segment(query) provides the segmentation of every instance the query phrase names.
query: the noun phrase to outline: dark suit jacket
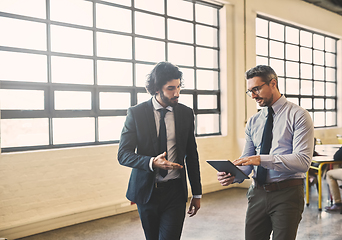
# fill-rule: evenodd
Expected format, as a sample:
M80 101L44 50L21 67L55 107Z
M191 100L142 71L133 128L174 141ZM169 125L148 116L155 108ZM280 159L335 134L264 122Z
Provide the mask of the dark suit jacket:
M152 99L128 109L126 120L122 131L118 153L118 160L121 165L127 166L132 168L129 184L126 196L129 200L138 204L143 204L148 202L151 196L155 181L155 177L156 171L152 172L149 167L150 158L159 155L158 148L158 140L152 102ZM194 117L192 109L191 109L182 104L178 104L173 108L175 120L176 144L176 149L177 157L176 162L184 166L186 161L187 172L193 195L202 195L202 190L200 180L200 175L197 148L194 133ZM185 202L188 196L185 167L180 170L185 196Z

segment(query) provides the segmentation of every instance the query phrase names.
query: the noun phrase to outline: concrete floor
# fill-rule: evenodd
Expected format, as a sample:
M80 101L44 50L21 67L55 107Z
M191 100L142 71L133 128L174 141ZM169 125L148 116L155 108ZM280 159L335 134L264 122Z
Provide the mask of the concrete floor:
M232 188L204 195L201 204L201 208L195 217L190 218L186 217L182 236L182 240L240 240L244 239L244 222L247 203L245 196L247 189L239 188ZM21 240L122 240L145 240L137 211L127 213L75 225L20 239ZM342 215L338 213L328 213L324 211L318 211L317 203L318 199L317 191L315 187L311 187L310 194L310 206L306 207L303 214L303 218L300 224L297 236L297 240L342 240ZM328 203L326 195L323 199L323 210ZM328 192L324 188L323 193Z

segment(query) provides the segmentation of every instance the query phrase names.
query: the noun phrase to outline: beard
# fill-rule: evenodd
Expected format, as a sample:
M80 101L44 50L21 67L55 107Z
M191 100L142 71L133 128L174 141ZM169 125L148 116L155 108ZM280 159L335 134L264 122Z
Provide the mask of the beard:
M161 100L168 106L174 107L175 106L178 104L178 97L171 98L171 99L165 96L162 90L161 89L160 94Z
M258 103L260 107L266 107L271 106L271 105L273 101L273 94L269 99L261 98L255 98L255 100L262 100L262 102Z

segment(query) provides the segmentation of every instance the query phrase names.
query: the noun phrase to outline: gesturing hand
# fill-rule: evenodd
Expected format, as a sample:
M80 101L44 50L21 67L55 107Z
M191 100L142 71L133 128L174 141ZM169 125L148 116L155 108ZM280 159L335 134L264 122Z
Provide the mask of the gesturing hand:
M183 167L183 166L177 163L169 162L171 161L166 160L166 152L165 152L155 157L152 164L153 168L159 168L167 170L178 169L184 168Z

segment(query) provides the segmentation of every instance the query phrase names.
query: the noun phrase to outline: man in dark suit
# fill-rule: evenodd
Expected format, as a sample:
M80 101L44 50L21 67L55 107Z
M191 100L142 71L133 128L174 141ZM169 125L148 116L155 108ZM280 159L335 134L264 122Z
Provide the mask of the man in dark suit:
M182 73L177 66L167 62L159 62L148 76L146 87L147 91L152 95L151 99L128 109L126 120L122 131L118 155L119 163L132 169L126 196L129 200L136 203L145 234L147 240L173 240L180 239L185 215L186 202L188 197L185 163L193 195L188 212L193 217L200 207L200 199L202 194L197 147L194 134L194 117L192 109L178 103L179 94L182 83Z

